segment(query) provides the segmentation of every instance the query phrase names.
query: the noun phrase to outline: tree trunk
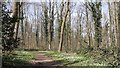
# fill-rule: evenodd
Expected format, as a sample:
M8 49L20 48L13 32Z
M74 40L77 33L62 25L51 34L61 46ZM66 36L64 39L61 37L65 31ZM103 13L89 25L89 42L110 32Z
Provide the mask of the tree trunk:
M118 30L118 26L117 17L117 5L115 1L113 4L114 12L113 10L114 15L113 19L114 17L114 30L115 42L115 46L117 46L117 42L118 38L117 40L118 36L117 38L118 33L117 35Z
M120 64L120 0L118 3L118 45L117 46L118 50L117 48L118 52L117 56L118 64L119 66Z
M102 16L101 11L101 2L94 2L96 3L91 2L90 4L89 2L90 9L92 13L93 18L95 23L94 24L95 34L94 39L95 37L95 45L97 45L96 49L98 49L100 47L102 40L102 31L101 20Z
M23 20L21 20L21 30L22 42L22 46L25 46L25 42L24 35L24 29ZM23 3L22 3L20 16L23 17Z
M108 7L109 13L109 17L110 29L109 38L110 36L110 42L109 46L113 45L112 44L112 40L113 42L112 37L112 22L111 13L110 2L108 0Z
M68 19L68 23L67 21L66 26L67 30L66 28L67 33L66 36L67 40L66 43L67 41L66 45L67 47L66 48L67 50L70 49L71 43L71 16L70 5L69 6Z
M19 22L18 17L20 13L20 2L15 2L17 1L13 0L13 4L12 9L13 13L12 17L13 17L12 23L13 22L12 28L15 33L14 35L13 35L16 40L17 38L19 25Z
M48 44L48 27L47 29L48 25L48 13L47 4L45 2L44 5L43 10L44 8L43 12L44 10L44 34L45 42L45 46L49 47L47 46Z
M48 4L50 5L49 8L50 9L49 12L49 17L48 30L48 40L49 50L51 50L51 43L53 38L53 34L54 30L53 29L54 25L53 27L54 23L54 1L53 3L51 2ZM51 7L51 5L52 5L52 6Z
M61 4L60 15L59 21L58 24L59 22L58 27L58 39L60 39L61 26L62 24L63 19L63 15L64 3L63 4L64 0L62 0ZM58 14L60 13L58 12L57 12ZM60 43L60 40L59 41Z
M87 29L88 41L88 48L90 48L91 44L91 39L90 32L90 28L91 24L89 22L88 15L87 2L85 3L86 9L86 25Z
M61 27L60 39L58 52L61 52L62 50L63 39L64 29L65 24L67 17L69 9L69 0L67 0L66 4L67 2L66 6L67 4L66 8L65 17L64 15L63 21Z

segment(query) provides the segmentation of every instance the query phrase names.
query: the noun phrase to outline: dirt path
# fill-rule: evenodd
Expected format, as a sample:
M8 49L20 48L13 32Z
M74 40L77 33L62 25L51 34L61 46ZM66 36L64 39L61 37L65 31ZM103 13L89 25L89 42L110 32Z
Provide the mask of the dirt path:
M4 68L58 68L59 65L60 67L61 61L56 60L58 61L52 60L52 58L47 56L43 53L39 52L35 52L33 53L35 57L35 59L31 60L28 62L27 62L23 65L18 65L20 64L16 65L7 65L9 66L5 65Z
M36 53L35 59L29 62L34 66L58 66L60 63L60 61L56 61L52 60L52 58L47 56L44 54L40 53Z

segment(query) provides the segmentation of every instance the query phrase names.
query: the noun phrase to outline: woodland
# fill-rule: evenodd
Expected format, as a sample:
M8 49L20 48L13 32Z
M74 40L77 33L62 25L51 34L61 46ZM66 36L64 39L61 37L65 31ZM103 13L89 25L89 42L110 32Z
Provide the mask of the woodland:
M18 1L14 0L7 0L4 2L0 2L0 37L1 43L0 47L2 50L2 67L5 68L13 68L13 66L18 66L16 67L24 66L36 68L37 65L37 67L44 66L48 66L52 68L52 67L63 66L62 68L64 68L64 66L70 66L68 67L75 66L108 66L117 67L119 68L120 64L120 1L108 0L104 2L103 2L99 0L89 0L91 1L84 0L82 1L78 0L75 2L72 0L46 0L43 2L29 2L30 0L26 2L19 0Z

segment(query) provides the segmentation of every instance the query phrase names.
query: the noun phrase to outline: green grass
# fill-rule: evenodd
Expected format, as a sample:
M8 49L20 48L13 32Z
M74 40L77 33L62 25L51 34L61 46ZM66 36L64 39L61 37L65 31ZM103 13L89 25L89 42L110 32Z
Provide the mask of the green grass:
M28 51L15 51L12 55L6 56L8 55L3 56L2 60L3 62L3 66L6 65L23 65L28 63L28 61L34 59L34 54L33 56L32 52Z
M82 54L70 53L66 53L52 52L46 52L47 57L48 56L50 56L54 59L53 60L57 61L55 60L62 60L63 61L61 65L66 66L108 66L108 64L104 61L98 62L94 59L88 56Z
M59 61L59 64L57 65L66 66L108 66L107 62L106 62L102 60L97 60L93 58L90 56L88 56L84 54L69 53L62 53L64 52L58 53L60 52L46 51L15 51L13 55L7 56L3 56L3 65L23 65L28 64L29 61L33 59L34 59L35 56L34 55L38 53L40 53L45 54L45 55L50 57L55 61Z

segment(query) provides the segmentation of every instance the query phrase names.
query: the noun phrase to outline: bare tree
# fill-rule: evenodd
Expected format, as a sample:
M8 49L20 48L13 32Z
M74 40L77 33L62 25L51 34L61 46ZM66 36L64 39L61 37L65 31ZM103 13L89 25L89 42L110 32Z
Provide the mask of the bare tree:
M59 14L58 16L59 12L57 12L57 16L61 18L58 19L59 24L58 27L59 25L58 30L58 38L60 39L61 26L62 25L63 17L62 19L63 15L64 5L64 0L62 0L61 4L60 15ZM60 41L60 40L59 39L59 41Z
M91 2L90 4L89 2L89 7L91 8L89 8L91 12L95 23L94 26L95 34L94 39L95 37L95 43L97 46L98 49L100 45L101 45L102 39L102 33L101 35L102 31L101 20L102 16L101 11L101 4L102 6L101 2L94 2L96 3Z
M88 41L88 48L92 47L91 46L91 36L90 31L91 33L90 29L91 31L91 25L89 21L89 15L88 17L89 12L88 14L88 10L87 6L88 8L88 4L89 3L85 2L85 6L86 10L85 8L86 12L86 25L87 29Z
M115 2L113 2L113 10L114 8L113 12L114 18L113 16L114 22L114 33L115 39L114 37L115 41L115 46L117 46L117 34L118 28L118 24L117 20L118 22L117 17L117 3Z
M53 27L54 23L54 2L51 2L50 0L49 5L49 17L48 30L48 38L49 40L48 41L49 49L51 49L51 43L53 39L53 35L54 29L53 30L54 26Z
M109 27L110 30L110 34L109 32L110 38L110 47L112 44L112 23L111 10L111 6L109 1L108 0L108 5L109 17L110 29Z
M44 34L45 41L45 45L49 45L47 44L48 42L48 28L47 30L48 23L48 19L49 21L48 16L48 8L46 3L45 2L43 7L44 17L44 32L45 36Z
M60 37L59 48L58 50L59 52L62 51L63 38L64 28L67 17L69 10L69 0L67 0L66 4L67 2L66 7L65 15L62 22L61 29Z
M24 33L24 27L23 20L20 21L21 25L21 30L22 42L22 46L25 46ZM20 17L23 17L23 7L24 9L23 4L25 3L21 3L20 13Z

